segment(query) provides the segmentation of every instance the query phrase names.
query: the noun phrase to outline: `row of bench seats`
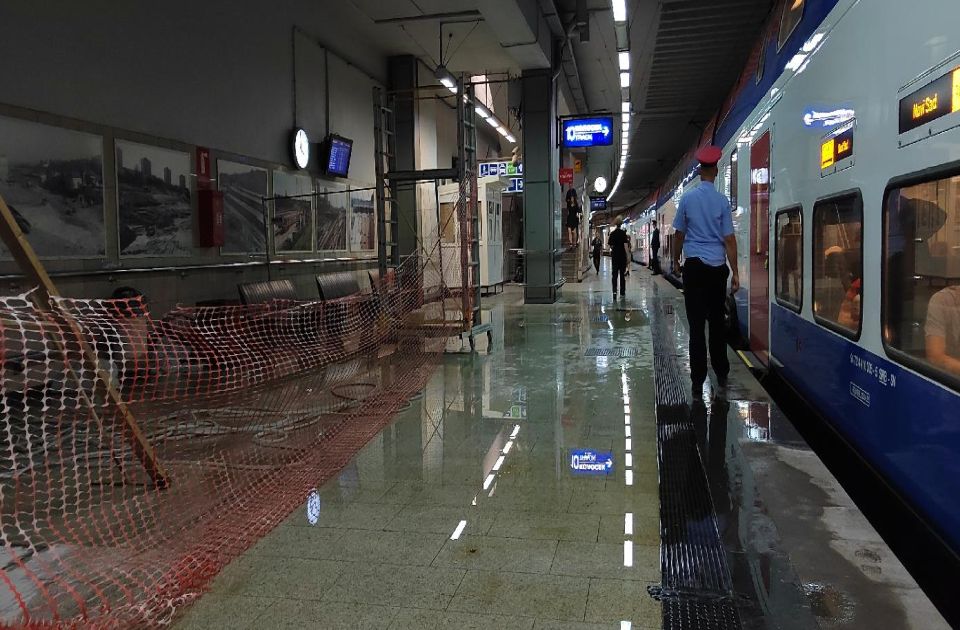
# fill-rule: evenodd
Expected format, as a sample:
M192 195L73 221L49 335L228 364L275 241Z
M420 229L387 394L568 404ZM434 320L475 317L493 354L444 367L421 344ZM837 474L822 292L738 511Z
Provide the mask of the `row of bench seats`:
M272 300L295 300L299 299L291 279L282 279L258 282L242 283L238 285L241 302L245 304L256 304L268 302ZM347 272L337 272L317 275L316 280L320 300L325 301L337 299L360 293L361 289L354 274ZM371 287L375 292L379 290L381 283L379 271L370 271L370 279Z

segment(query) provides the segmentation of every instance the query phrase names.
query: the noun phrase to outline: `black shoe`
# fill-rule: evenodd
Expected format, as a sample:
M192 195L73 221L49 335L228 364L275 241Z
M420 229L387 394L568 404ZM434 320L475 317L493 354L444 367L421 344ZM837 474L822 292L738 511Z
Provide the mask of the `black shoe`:
M719 380L718 378L718 383L714 390L713 394L714 399L719 401L723 401L727 400L727 379Z
M702 382L699 386L693 383L691 390L691 394L692 402L695 403L699 402L702 403L703 399L703 385Z

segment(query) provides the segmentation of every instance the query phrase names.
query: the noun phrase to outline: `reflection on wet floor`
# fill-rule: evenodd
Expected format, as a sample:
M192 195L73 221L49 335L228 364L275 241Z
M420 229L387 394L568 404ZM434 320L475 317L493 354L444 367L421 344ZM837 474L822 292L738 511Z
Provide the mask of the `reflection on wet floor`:
M646 587L659 581L659 510L650 339L641 305L651 289L647 281L632 283L626 303L615 305L602 290L600 282L565 289L564 301L552 306L522 306L520 292L510 291L484 302L484 316L496 328L492 349L478 343L479 354L449 354L421 394L360 452L339 477L317 489L317 498L305 506L220 576L213 590L182 621L200 628L228 609L234 614L231 627L261 627L265 618L283 627L298 621L324 627L474 627L547 628L599 623L601 627L660 628L660 605L646 595ZM308 585L291 586L295 578L305 579Z
M181 619L181 627L520 628L661 628L662 605L648 595L648 587L660 585L661 526L651 310L657 303L670 318L669 347L682 371L687 370L683 301L672 287L641 272L632 275L626 302L612 303L607 268L600 278L580 285L566 285L562 301L550 306L525 306L517 289L484 300L484 319L494 324L493 348L480 341L477 354L457 353L446 356L422 392L332 480L318 488L287 521L219 575L212 590ZM731 581L737 609L744 628L894 628L907 627L938 628L935 615L921 606L905 613L905 601L915 599L908 577L865 522L851 529L857 511L745 367L734 360L729 403L692 406L693 447ZM686 524L688 536L707 521Z

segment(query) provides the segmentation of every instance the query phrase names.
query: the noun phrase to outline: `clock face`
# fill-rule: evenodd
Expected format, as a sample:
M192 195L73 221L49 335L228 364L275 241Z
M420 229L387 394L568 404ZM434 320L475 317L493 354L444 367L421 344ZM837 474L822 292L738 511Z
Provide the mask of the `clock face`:
M598 193L602 193L606 190L607 182L605 178L600 176L595 179L594 184L594 190Z
M310 150L309 141L306 133L302 128L295 131L293 142L293 149L296 165L302 169L306 168L308 164L310 155Z

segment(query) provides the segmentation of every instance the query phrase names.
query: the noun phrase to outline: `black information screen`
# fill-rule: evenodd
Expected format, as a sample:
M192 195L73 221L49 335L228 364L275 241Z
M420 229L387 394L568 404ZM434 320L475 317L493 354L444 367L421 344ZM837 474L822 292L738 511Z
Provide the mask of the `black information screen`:
M943 76L910 94L899 101L899 133L904 133L951 113L960 110L960 68Z
M330 136L329 143L329 151L327 163L327 173L331 175L342 177L347 177L348 173L352 149L352 140L347 139L336 136Z

